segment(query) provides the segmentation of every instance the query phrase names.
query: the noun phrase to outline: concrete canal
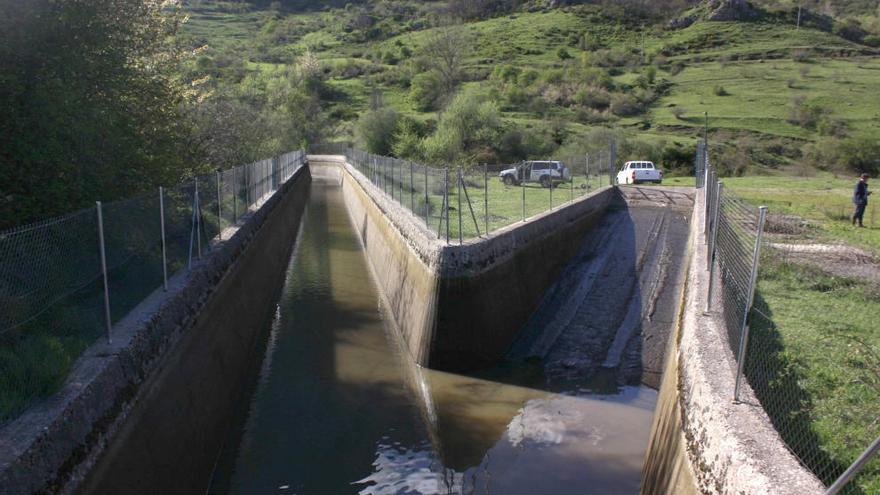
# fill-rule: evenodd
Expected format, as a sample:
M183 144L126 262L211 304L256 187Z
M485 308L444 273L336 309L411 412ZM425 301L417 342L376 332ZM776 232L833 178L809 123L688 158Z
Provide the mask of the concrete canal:
M209 493L383 494L486 493L496 494L637 493L657 395L647 384L657 387L667 337L678 307L689 209L657 194L634 208L614 208L584 240L581 250L533 316L505 358L493 368L459 375L415 366L382 305L378 290L347 211L337 179L315 177L298 237L255 379L234 419L210 481Z

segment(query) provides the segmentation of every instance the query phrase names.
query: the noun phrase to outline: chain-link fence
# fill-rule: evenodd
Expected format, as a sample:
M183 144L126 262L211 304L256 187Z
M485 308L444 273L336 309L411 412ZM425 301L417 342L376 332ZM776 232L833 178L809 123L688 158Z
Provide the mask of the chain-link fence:
M209 251L222 237L223 229L232 225L290 178L304 162L305 152L297 151L271 159L199 176L185 183L127 199L103 204L50 220L0 232L0 421L25 407L31 399L51 392L78 355L101 335L112 338L112 325L176 273Z
M436 236L449 242L462 242L466 239L482 236L512 224L564 205L601 187L614 183L616 171L613 142L608 149L579 157L571 157L560 160L532 161L506 165L490 165L434 167L396 158L376 155L352 148L343 142L310 146L310 151L317 154L334 154L346 156L348 162L391 199L412 212Z
M758 288L759 266L767 262L786 263L774 258L778 255L763 236L767 208L753 206L725 188L709 163L704 146L699 146L697 162L706 164L704 168L697 167L697 186L704 185L706 238L710 276L707 311L718 311L737 365L734 400L739 402L743 395L742 385L747 382L783 440L798 460L829 488L829 493L875 494L880 488L880 461L869 459L877 450L876 442L857 460L858 452L845 454L831 452L818 433L819 428L829 429L828 425L819 426L817 422L829 422L811 415L809 405L812 399L802 384L797 369L794 342L786 342L773 320L772 313ZM865 428L849 428L848 432L859 431L857 438L846 439L849 444L867 446L880 430L876 413L866 401L861 403L862 408L852 407L853 411L862 410L874 417L863 421ZM833 422L857 422L864 418L846 418L849 412L842 410L832 412ZM875 369L880 369L880 355L874 355ZM865 396L849 399L856 402L870 400ZM852 464L851 477L843 475ZM880 378L874 377L875 382L880 383Z

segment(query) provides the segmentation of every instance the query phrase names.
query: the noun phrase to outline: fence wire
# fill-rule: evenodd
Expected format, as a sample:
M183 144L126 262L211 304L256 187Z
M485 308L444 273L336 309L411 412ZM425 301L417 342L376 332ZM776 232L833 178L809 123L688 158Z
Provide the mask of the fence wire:
M770 262L780 264L786 263L762 235L763 224L761 210L721 186L702 149L698 161L708 165L703 169L697 168L697 184L705 186L707 246L712 277L717 277L721 316L730 349L736 359L740 371L792 454L826 486L830 486L842 475L861 452L880 432L880 424L877 419L866 421L871 425L846 441L852 446L846 454L830 451L820 437L817 421L829 421L815 417L811 404L813 400L801 382L794 342L785 343L772 317L772 312L755 285L758 265ZM863 470L837 493L856 494L880 493L880 459L868 460ZM858 398L849 398L849 407L876 415L876 395L866 393ZM846 412L841 411L840 417L831 421L855 422L856 418L846 419ZM880 369L880 353L875 351L873 355L876 366Z
M168 276L170 276L210 250L213 243L219 240L222 229L235 223L259 201L276 190L304 164L305 153L301 150L260 162L202 175L176 186L101 205L108 285L112 320L117 321L164 282L162 222ZM62 329L67 333L101 335L103 308L102 268L100 263L97 209L90 208L54 219L0 232L0 334L3 346L35 329Z
M454 242L486 235L499 229L567 204L584 195L613 183L616 172L613 143L608 149L577 157L570 157L560 160L566 169L564 180L553 180L551 188L537 179L504 179L501 172L520 167L524 162L507 165L452 165L445 167L434 167L396 158L371 154L351 147L346 143L330 143L310 146L311 153L344 155L349 163L369 180L391 200L412 212L437 238Z

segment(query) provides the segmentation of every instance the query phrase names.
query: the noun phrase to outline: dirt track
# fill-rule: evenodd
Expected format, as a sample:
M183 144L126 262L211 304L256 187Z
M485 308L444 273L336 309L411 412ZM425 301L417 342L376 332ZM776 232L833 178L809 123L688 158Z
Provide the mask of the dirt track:
M572 261L559 281L548 292L540 307L532 316L508 355L512 359L542 359L545 375L552 381L589 381L599 375L609 378L612 374L617 384L644 384L658 388L667 340L673 326L682 285L687 251L688 224L693 203L693 190L684 188L622 187L627 205L609 211L598 227L585 237L578 255Z

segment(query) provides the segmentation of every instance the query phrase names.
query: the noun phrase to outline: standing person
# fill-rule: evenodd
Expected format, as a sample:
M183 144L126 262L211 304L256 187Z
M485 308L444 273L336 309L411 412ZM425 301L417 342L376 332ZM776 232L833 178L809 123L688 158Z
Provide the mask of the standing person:
M852 218L853 226L858 222L858 227L864 227L863 222L864 213L868 203L868 196L872 193L868 191L868 179L869 177L867 173L863 173L855 187L853 197L853 202L855 205L855 211Z

